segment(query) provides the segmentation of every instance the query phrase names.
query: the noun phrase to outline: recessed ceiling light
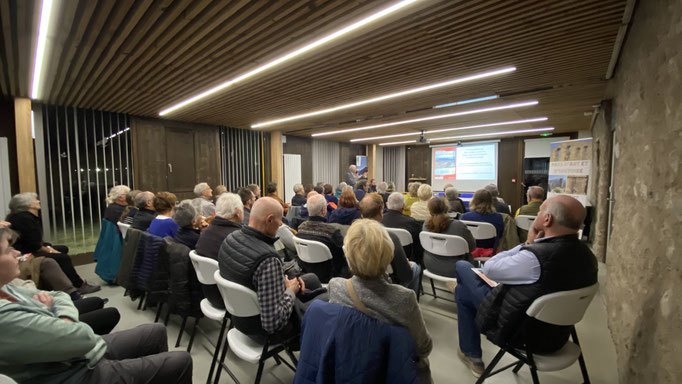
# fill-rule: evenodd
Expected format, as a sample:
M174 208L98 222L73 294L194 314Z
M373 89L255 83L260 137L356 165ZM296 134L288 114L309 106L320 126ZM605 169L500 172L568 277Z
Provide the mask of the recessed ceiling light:
M438 138L434 138L430 139L431 141L452 140L468 138L479 137L483 137L505 135L512 134L529 133L536 132L551 131L555 129L554 127L545 127L541 128L537 128L519 130L495 132L478 134L465 135L446 137Z
M403 144L407 144L416 143L416 140L411 140L409 141L394 142L386 143L381 143L378 145L382 146L397 145Z
M456 102L437 105L432 108L438 109L453 106L466 104L495 99L499 98L499 96L497 95L492 95L494 96L490 96L472 99L461 101Z
M302 114L287 117L255 124L251 125L251 128L260 128L280 123L328 113L367 104L386 100L407 95L466 82L506 73L515 71L516 67L508 67L500 69L476 74L420 87L367 99L333 107ZM434 107L438 108L475 102L494 99L499 97L495 95L482 98L467 100Z
M424 121L460 116L472 114L475 114L522 107L537 105L539 101L530 101L528 102L516 103L493 107L471 110L447 114L426 117L381 124L355 128L312 134L311 136L315 137L331 135L344 133L361 131L380 128L384 127L400 125Z
M394 13L403 8L416 2L418 0L403 0L395 4L382 10L372 14L365 18L325 36L291 52L290 52L252 70L220 84L208 90L180 102L168 108L161 111L158 115L163 116L224 89L232 85L285 62L311 50L327 43L360 28L379 19Z
M546 117L538 117L540 118L535 118L511 121L493 123L469 126L461 127L422 131L418 131L407 133L372 137L353 139L349 140L352 142L366 141L408 136L412 135L440 133L441 132L453 131L488 127L504 125L508 125L528 123L544 121L549 119Z
M41 14L36 50L34 67L32 85L31 98L35 101L38 97L38 91L40 86L40 82L47 36L53 2L52 0L43 0Z

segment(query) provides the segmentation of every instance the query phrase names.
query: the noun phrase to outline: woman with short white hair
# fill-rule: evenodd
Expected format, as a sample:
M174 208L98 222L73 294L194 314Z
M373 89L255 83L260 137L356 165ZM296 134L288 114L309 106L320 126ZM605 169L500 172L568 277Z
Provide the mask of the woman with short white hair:
M129 187L125 185L119 185L112 187L106 200L108 204L106 208L104 213L103 218L108 220L116 225L119 220L127 206L128 205L126 199L127 196L130 191Z
M426 328L414 291L400 285L390 283L386 278L386 268L390 264L394 254L394 245L386 230L380 223L370 219L360 219L353 222L344 239L344 247L349 266L353 275L352 279L332 278L328 286L330 298L329 302L355 308L380 321L405 327L414 339L418 361L417 365L422 383L430 383L431 379L428 357L432 349L432 340Z
M179 228L174 237L176 241L181 243L193 250L200 236L200 230L199 230L203 217L196 211L192 200L182 200L175 208L173 212L173 219Z
M422 184L419 188L417 192L418 201L412 204L410 208L410 216L415 219L424 221L428 219L430 216L427 204L429 200L433 198L433 195L431 186L427 184Z

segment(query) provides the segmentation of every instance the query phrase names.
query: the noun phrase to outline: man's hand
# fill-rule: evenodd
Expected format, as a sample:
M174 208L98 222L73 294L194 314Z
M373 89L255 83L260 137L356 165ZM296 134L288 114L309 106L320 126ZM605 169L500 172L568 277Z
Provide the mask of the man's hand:
M53 301L53 297L47 293L42 291L34 295L33 298L43 304L47 306L48 309L52 309Z
M285 284L286 288L292 290L295 294L298 293L301 288L301 285L299 281L299 278L290 279L286 276L284 276L285 280Z
M305 284L302 278L298 277L297 278L297 279L300 285L300 291L303 292L305 291Z
M73 320L67 317L60 317L60 319L68 323L73 323Z
M533 226L532 225L529 229L526 244L530 244L534 243L536 239L544 238L545 234L543 229L538 230Z

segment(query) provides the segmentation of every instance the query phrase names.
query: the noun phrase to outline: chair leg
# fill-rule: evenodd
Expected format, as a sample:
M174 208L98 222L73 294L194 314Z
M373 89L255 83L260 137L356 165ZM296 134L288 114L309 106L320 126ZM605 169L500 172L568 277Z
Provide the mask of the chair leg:
M533 367L532 366L530 367L532 379L534 384L539 384L539 379L537 374L537 370Z
M177 341L175 345L175 347L179 347L184 330L186 324L187 318L187 316L184 316L181 325Z
M222 370L222 366L223 366L227 351L228 347L228 343L226 338L224 341L223 339L223 348L220 359L215 378L214 384L218 384Z
M486 368L483 373L478 379L475 384L480 384L484 382L484 381L490 374L499 361L503 356L505 354L505 350L504 349L500 349L500 350Z
M144 302L145 296L145 295L143 292L139 298L139 304L138 302L137 310L141 310Z
M220 347L222 343L227 322L227 316L225 316L223 320L219 334L219 336L213 356L207 380L207 384L210 384L211 378L215 368L218 357L220 353ZM218 367L219 371L222 368Z
M200 321L200 317L196 317L194 323L190 339L187 349L188 354L190 351L191 353L191 350L199 321Z
M522 367L524 363L521 361L520 360L514 368L513 371L514 374L517 374Z
M437 297L436 292L436 291L433 279L430 279L430 283L432 288L432 290L434 297Z
M264 366L264 361L260 360L259 363L258 369L255 381L255 384L259 384L261 379Z
M298 361L294 354L291 350L287 348L285 351L288 356L289 356L292 361L295 367L296 365L297 367Z
M166 315L164 319L164 326L167 326L168 324L171 313L171 309L172 309L170 305L169 304L169 308L167 310Z
M587 370L585 362L583 355L581 350L581 352L579 356L579 364L581 371L582 377L583 375L584 384L590 384L589 376ZM580 346L576 331L574 326L572 326L571 329L571 335L576 345Z
M160 317L161 311L162 313L162 308L164 303L163 302L159 302L154 322L157 323Z

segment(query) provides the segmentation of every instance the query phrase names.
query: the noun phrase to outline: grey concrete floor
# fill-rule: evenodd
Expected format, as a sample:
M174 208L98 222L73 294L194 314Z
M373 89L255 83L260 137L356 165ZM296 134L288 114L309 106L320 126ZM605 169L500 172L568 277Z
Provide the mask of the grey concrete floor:
M424 320L433 340L434 347L429 359L434 383L474 383L475 379L464 365L458 359L456 354L458 345L457 323L454 303L424 295L420 303ZM577 330L592 383L618 383L615 349L606 322L606 310L601 290L592 302L582 322L577 325ZM193 378L195 383L205 383L220 325L208 319L202 319L191 352L194 364ZM109 298L108 306L117 307L121 314L121 321L113 331L129 329L138 325L153 322L155 314L154 310L137 311L137 303L123 296L124 289L120 287L104 286L98 296ZM582 378L577 363L566 369L556 372L539 372L540 383L549 384L582 383ZM226 363L241 383L251 383L255 378L257 366L241 360L230 352L227 356ZM276 366L274 361L267 361L261 383L289 383L293 381L294 373L284 365ZM528 368L524 367L516 376L509 370L488 379L486 383L533 383ZM176 316L172 316L168 326L169 348L173 350L180 326L180 319ZM94 273L95 263L77 267L78 272L91 283L102 283ZM489 362L499 349L484 339L483 344L484 362ZM185 331L179 350L186 349L190 335ZM223 371L220 383L233 383L232 379ZM604 283L605 279L604 265L600 265L600 282ZM501 364L510 363L514 360L507 355L502 359ZM425 288L430 290L430 285L425 281ZM186 327L191 328L191 319Z

